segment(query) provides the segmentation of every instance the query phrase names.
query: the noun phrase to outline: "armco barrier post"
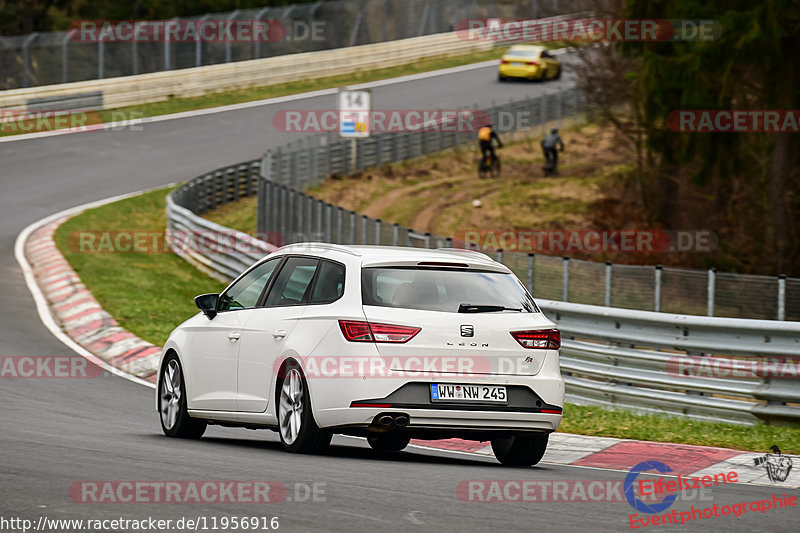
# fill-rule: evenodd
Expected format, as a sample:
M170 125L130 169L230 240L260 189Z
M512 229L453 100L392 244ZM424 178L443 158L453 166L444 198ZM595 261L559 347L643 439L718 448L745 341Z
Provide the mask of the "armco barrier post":
M534 275L535 253L530 252L532 253L528 253L528 270L527 274L528 278L528 283L527 283L529 291L533 296L534 292Z
M708 270L707 293L707 316L712 317L714 316L715 296L715 281L716 269L712 268Z
M381 243L380 239L381 235L381 219L376 219L375 222L375 245L380 245Z
M569 279L569 257L564 256L562 266L563 283L562 300L566 302L568 301Z
M356 215L356 211L350 211L350 221L349 236L348 243L352 245L356 244L355 239Z
M604 304L607 308L611 306L612 270L612 262L608 260L605 264L605 285Z
M336 225L337 229L335 242L338 244L342 244L342 236L343 214L343 208L338 206L337 211L337 221Z
M777 320L781 321L785 321L785 311L786 289L786 275L782 274L778 278L778 292L777 315Z
M661 302L662 280L662 270L663 270L661 265L656 265L654 273L654 280L655 284L654 289L654 311L659 312L661 311Z

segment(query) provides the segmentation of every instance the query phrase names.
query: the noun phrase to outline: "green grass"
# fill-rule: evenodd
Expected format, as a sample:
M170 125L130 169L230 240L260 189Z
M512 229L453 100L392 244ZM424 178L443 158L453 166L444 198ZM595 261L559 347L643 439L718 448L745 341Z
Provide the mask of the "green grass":
M192 299L198 294L221 291L224 287L221 283L200 272L174 253L117 253L103 252L89 253L80 250L80 232L154 232L163 234L166 223L165 208L165 197L172 188L155 191L89 210L67 221L56 231L55 240L59 249L103 308L107 311L126 329L146 340L162 346L172 329L198 311ZM84 250L98 249L85 247Z
M176 255L169 253L84 253L77 251L78 232L93 231L127 231L160 232L165 226L165 196L172 189L161 189L87 211L69 220L58 229L55 236L59 248L101 305L126 329L160 346L174 327L197 312L192 299L197 293L221 291L222 285L199 271ZM588 435L722 447L762 452L775 443L786 453L800 454L800 432L799 428L761 425L746 427L655 415L640 416L626 411L610 411L596 407L566 404L560 431ZM228 216L234 218L240 215L232 209ZM248 224L241 218L240 224Z
M228 105L324 89L333 88L454 67L499 58L509 47L505 46L486 51L455 55L433 57L402 65L367 71L357 71L352 73L320 78L314 78L260 87L231 91L222 91L191 98L173 98L163 101L89 113L85 125L109 122L125 117L136 118L155 116ZM0 127L0 136L15 135L29 132L8 124Z
M754 426L741 426L715 422L704 422L658 415L638 415L625 411L610 411L593 406L582 406L567 404L564 409L564 418L559 430L563 432L598 436L733 448L739 450L766 452L773 445L778 445L783 453L794 454L800 453L800 428L796 426L769 426L761 424Z

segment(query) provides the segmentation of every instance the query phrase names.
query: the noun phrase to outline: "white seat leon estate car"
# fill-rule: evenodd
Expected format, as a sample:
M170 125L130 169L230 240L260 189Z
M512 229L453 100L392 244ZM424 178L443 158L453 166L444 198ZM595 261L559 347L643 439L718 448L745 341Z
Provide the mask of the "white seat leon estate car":
M542 313L522 283L507 267L476 251L305 243L285 246L258 261L219 294L204 294L195 299L201 312L176 328L164 345L159 366L156 404L164 433L171 437L200 438L209 424L277 430L284 449L294 452L319 452L328 446L333 434L364 436L375 451L401 451L412 439L458 438L490 442L499 462L509 465L534 465L543 457L550 433L556 430L562 417L564 385L559 366L560 333Z

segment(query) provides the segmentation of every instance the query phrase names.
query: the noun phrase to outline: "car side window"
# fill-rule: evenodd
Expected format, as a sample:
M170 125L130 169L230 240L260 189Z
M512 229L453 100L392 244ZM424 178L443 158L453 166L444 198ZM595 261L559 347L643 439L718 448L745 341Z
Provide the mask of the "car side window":
M344 278L345 270L343 265L330 261L322 261L320 266L318 275L313 287L311 297L308 303L317 304L331 303L337 300L342 296L344 288Z
M265 262L254 268L230 287L226 292L222 294L219 300L217 311L228 311L255 308L261 294L268 283L273 273L280 262L281 258L276 258Z
M307 294L320 260L307 257L289 257L277 276L275 281L268 294L265 305L269 307L296 305L300 304L307 300Z

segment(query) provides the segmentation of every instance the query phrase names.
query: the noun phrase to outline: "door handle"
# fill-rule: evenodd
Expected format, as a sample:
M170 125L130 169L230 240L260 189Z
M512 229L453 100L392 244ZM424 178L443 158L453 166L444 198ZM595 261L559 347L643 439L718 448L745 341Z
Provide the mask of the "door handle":
M228 338L231 342L235 342L239 340L240 338L240 333L238 332L232 332L228 334Z
M273 336L275 339L279 339L283 338L287 335L287 331L285 330L275 330L277 331L273 332Z

